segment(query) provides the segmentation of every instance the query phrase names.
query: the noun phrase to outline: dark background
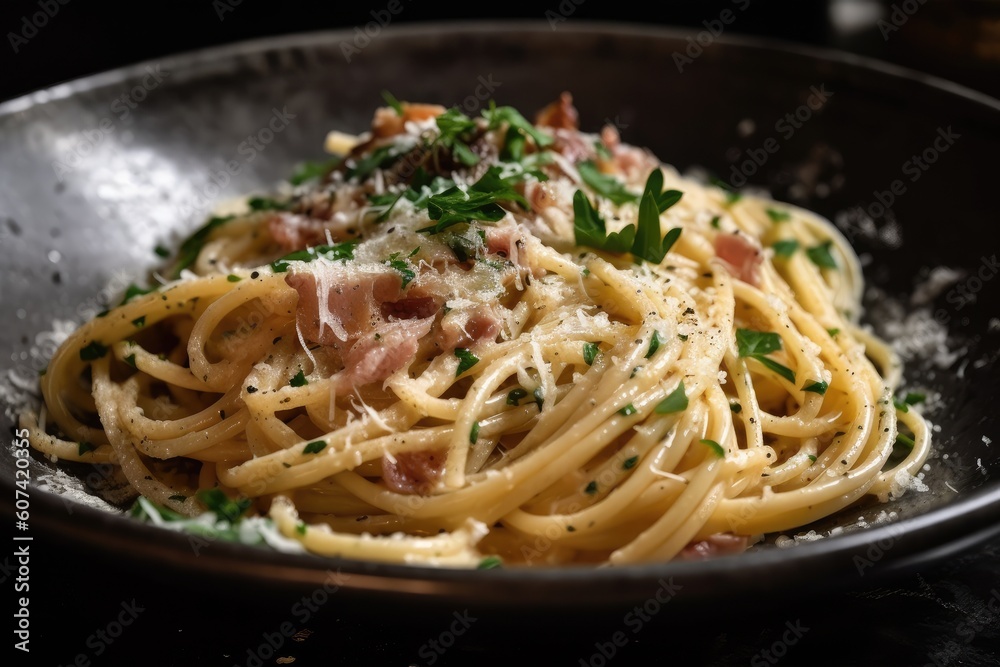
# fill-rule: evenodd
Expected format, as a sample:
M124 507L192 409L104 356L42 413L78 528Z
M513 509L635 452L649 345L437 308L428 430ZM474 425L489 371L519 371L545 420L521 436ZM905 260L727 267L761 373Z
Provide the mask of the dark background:
M704 22L717 18L724 8L739 8L739 20L728 32L845 49L941 75L998 95L1000 78L996 76L1000 59L1000 4L993 1L951 0L829 0L678 0L643 4L602 0L550 0L526 6L502 1L457 3L457 8L445 8L445 3L397 0L403 8L392 20L399 23L488 18L521 18L545 22L547 12L568 14L570 21L617 21L704 29ZM69 79L172 53L271 35L364 25L374 19L372 13L386 10L390 0L365 3L243 0L202 0L183 2L135 2L79 0L5 0L0 7L0 25L4 38L0 48L0 100L13 97ZM35 15L40 28L29 27ZM46 7L52 16L38 16Z
M454 609L380 608L369 601L340 598L322 608L308 623L315 634L290 642L261 664L330 665L713 664L999 665L1000 626L1000 543L992 542L937 567L907 577L891 588L864 589L810 598L796 609L762 604L752 609L705 610L696 616L663 613L624 648L609 644L622 616L585 617L490 618L475 622L446 653L427 652L428 643L452 625ZM116 569L94 556L60 544L35 565L32 655L14 653L15 664L62 665L83 653L93 665L243 665L287 619L296 599L269 590L206 589L156 572ZM34 0L0 3L0 101L81 76L177 52L272 35L365 25L389 1L368 4L205 0L181 3ZM847 50L939 75L993 95L1000 95L1000 4L993 2L772 2L753 0L728 32ZM631 3L583 0L571 14L571 21L624 21L701 30L733 1L663 2L653 15ZM399 0L405 9L393 20L401 22L520 17L545 22L547 10L560 11L560 0L536 3L530 10L506 3L463 3L465 9L447 10L426 2ZM93 639L95 633L119 616L133 599L140 610L129 627L111 643ZM48 7L52 14L36 32L25 23ZM7 560L1 563L0 576L6 595L11 591ZM810 640L799 645L793 630L801 621Z

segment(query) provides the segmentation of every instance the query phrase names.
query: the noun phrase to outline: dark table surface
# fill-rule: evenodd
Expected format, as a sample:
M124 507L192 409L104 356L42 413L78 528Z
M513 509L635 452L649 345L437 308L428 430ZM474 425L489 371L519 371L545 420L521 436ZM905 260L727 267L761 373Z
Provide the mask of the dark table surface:
M790 603L786 597L732 608L698 609L665 606L639 624L632 608L560 615L496 613L488 609L397 605L338 592L308 608L301 594L261 589L249 583L214 586L161 571L127 570L48 535L37 535L31 546L31 654L13 651L14 664L49 665L524 665L697 664L720 665L1000 665L1000 539L974 546L959 557L887 580L859 577L855 587L830 594L804 591ZM182 6L70 2L4 2L0 100L79 76L182 50L265 35L360 24L383 5L318 8L294 1L263 7L248 0L207 0ZM939 74L993 95L1000 95L1000 66L982 55L1000 52L969 38L969 18L996 22L995 2L912 2L757 3L732 30L848 50ZM653 21L698 30L728 2L681 2ZM635 20L612 3L574 0L577 19ZM16 599L16 557L6 554L0 561L0 582L8 599ZM400 18L405 21L476 17L413 5ZM23 43L9 35L24 35L23 19L45 9L50 8L46 25ZM495 9L495 16L544 19L551 2L527 12L504 6Z

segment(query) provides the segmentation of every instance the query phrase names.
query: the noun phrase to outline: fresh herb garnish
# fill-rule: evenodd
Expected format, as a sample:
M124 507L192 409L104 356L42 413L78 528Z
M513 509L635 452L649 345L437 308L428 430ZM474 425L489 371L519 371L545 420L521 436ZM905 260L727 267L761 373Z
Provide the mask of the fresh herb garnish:
M634 203L639 201L640 196L626 190L621 180L613 176L602 173L594 162L588 160L580 162L576 165L581 178L587 186L597 194L606 198L619 206L628 203Z
M784 239L776 242L772 245L775 255L780 257L787 258L791 256L799 247L799 242L795 239Z
M476 220L490 222L496 222L503 218L507 212L497 203L503 201L514 202L528 208L527 201L513 187L517 181L523 178L524 174L516 174L506 177L501 177L501 168L495 164L487 170L480 179L466 190L453 186L442 192L431 196L427 202L428 216L437 224L417 230L421 232L439 233L454 224Z
M219 488L199 490L195 496L205 505L207 509L215 513L219 519L232 523L236 522L249 508L252 503L251 498L243 498L233 499L229 497Z
M416 277L416 273L412 269L410 263L404 259L400 259L401 253L397 252L390 255L389 259L385 263L391 268L401 275L402 281L401 287L404 288Z
M638 456L632 456L627 459L623 462L622 467L625 470L633 469L638 462L639 458Z
M478 440L480 429L480 423L477 421L473 423L473 424L470 430L469 439L470 444L476 444Z
M477 566L476 570L486 570L502 568L502 561L500 557L496 556L487 556L481 560Z
M583 347L583 352L584 360L587 365L593 365L596 358L599 353L599 347L597 343L591 342L586 342Z
M453 353L460 361L456 371L456 377L460 376L466 371L474 366L479 362L479 358L466 348L456 348Z
M312 454L317 453L321 451L326 447L327 443L322 440L316 440L318 441L313 441L305 445L303 449L303 454Z
M904 398L904 402L909 405L913 405L924 402L926 400L926 396L924 393L916 392L908 392Z
M768 368L794 384L795 376L793 371L785 366L765 356L769 353L782 350L780 335L772 332L765 332L747 329L737 329L736 335L740 357L748 357L756 359Z
M314 161L310 161L300 164L294 173L290 176L288 180L290 184L297 186L312 180L318 180L335 167L340 164L342 158L334 158L330 160L320 162Z
M290 203L285 202L281 202L272 198L262 197L252 197L247 202L248 207L253 211L274 210L286 210L290 207Z
M450 108L435 118L440 133L434 142L450 150L455 159L467 166L472 166L478 164L479 158L467 145L465 137L477 127L475 121L464 114L456 108Z
M685 411L689 404L684 384L682 379L677 388L673 391L656 406L654 410L657 414L667 414Z
M715 456L720 459L725 457L725 450L720 444L713 440L709 439L701 439L700 442L708 447Z
M88 452L96 450L96 446L90 442L86 441L78 442L78 455L82 456Z
M402 104L392 93L387 90L382 90L381 95L386 104L395 110L398 116L402 116L404 112Z
M145 288L130 282L125 291L122 300L119 305L124 305L134 298L140 296L154 292L156 288Z
M824 395L828 388L828 383L824 381L817 380L810 383L803 387L803 391L815 393L822 395Z
M512 128L532 138L537 146L545 147L550 145L554 142L552 137L542 132L520 114L515 108L508 106L497 107L491 102L490 108L483 110L481 114L488 122L487 129L497 129L504 121Z
M776 223L790 220L791 216L787 211L780 210L771 208L767 208L766 213L771 220L771 221Z
M174 278L178 277L183 270L193 265L205 244L213 232L219 227L232 220L235 216L212 217L181 244L173 273Z
M832 269L837 269L838 265L831 252L832 242L828 240L817 245L806 249L806 253L810 260L818 267Z
M632 405L634 404L629 403L617 411L624 416L630 416L637 413L639 411Z
M651 358L656 352L661 343L658 331L654 330L651 339L649 347L645 357L647 359Z
M144 315L139 317L132 320L131 322L135 328L144 328L146 321L146 316Z
M593 495L597 493L598 489L598 485L596 481L592 480L587 485L583 491L588 495Z
M369 177L375 170L388 165L398 157L393 151L395 147L392 145L385 145L375 149L361 157L352 160L354 166L349 166L345 171L345 179L350 180L355 179L359 181L363 181Z
M312 247L291 253L270 263L272 270L276 273L286 272L289 267L289 263L294 261L311 262L318 258L323 258L330 261L347 260L353 259L354 250L358 241L352 240L331 246L325 245Z
M93 361L103 357L108 353L108 348L99 341L95 340L80 349L79 356L82 361Z
M239 276L234 274L231 274L227 275L227 281L233 283L241 281L243 279Z
M299 369L298 373L289 380L289 385L293 387L300 387L308 385L308 379L305 377L303 369Z
M528 396L528 392L522 388L515 388L508 393L506 400L506 404L516 406L520 404L520 400Z

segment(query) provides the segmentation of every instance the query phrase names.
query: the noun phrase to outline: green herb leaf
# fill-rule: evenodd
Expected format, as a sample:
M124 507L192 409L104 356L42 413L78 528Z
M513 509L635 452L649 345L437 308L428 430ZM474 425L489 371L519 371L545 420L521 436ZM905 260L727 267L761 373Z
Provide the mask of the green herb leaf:
M659 264L681 234L682 229L678 227L672 229L661 239L660 211L653 195L647 191L640 202L638 220L638 228L632 248L633 255L646 260L654 264Z
M658 331L654 330L651 339L649 347L647 353L645 354L645 358L648 359L652 357L658 349L661 342Z
M146 316L144 315L134 319L131 322L135 328L144 328L146 321Z
M220 488L198 490L196 496L209 510L214 512L220 520L226 521L231 524L235 522L248 510L252 503L251 499L247 498L231 499Z
M775 242L772 247L776 256L786 258L790 257L799 247L799 242L795 239L786 239Z
M520 404L520 400L528 396L528 392L522 388L515 388L508 393L506 400L506 404L509 405L516 406Z
M303 454L312 454L317 453L323 450L327 445L326 441L319 440L308 443L303 449Z
M631 469L635 467L639 460L639 456L632 456L627 459L623 462L622 467L625 471Z
M295 529L296 533L300 535L305 535L307 531L307 527L305 523L300 521L296 524Z
M136 363L135 359L136 357L135 353L131 353L133 354L128 355L123 358L124 362L136 369Z
M838 328L829 328L828 330L827 328L827 332L831 337L831 338L835 337L840 333L840 329Z
M405 260L399 258L400 253L393 253L385 263L402 276L402 283L401 287L404 288L416 277L416 273L412 269L410 263Z
M755 358L766 367L782 376L790 382L795 383L795 376L793 371L787 367L763 355L782 350L780 335L772 332L765 332L741 328L737 330L736 335L739 353L739 357L748 357Z
M626 203L633 203L639 201L639 196L626 190L621 180L613 176L602 173L594 162L588 160L580 162L576 165L579 173L584 183L599 195L608 199L619 206Z
M181 244L178 254L178 258L173 270L173 278L178 277L183 270L193 265L205 244L216 229L235 218L231 215L222 217L212 217Z
M766 212L771 221L776 223L790 220L791 217L789 213L786 211L771 208L767 208Z
M496 222L503 218L506 212L498 203L502 201L518 203L528 209L528 202L512 187L525 176L519 173L508 177L501 177L501 168L495 164L489 168L480 179L466 190L454 186L438 194L432 195L427 202L428 216L437 223L430 227L419 229L419 232L438 233L455 224L476 220L488 222Z
M583 347L583 352L584 360L587 365L593 365L594 362L600 350L598 344L593 342L586 342Z
M243 279L239 276L234 274L231 274L227 275L227 281L233 283L241 281Z
M658 210L661 214L674 205L679 202L683 195L682 191L674 190L663 190L664 175L661 169L657 168L651 172L644 187L644 195L648 193L653 197L657 205Z
M683 380L679 383L678 387L659 403L654 410L658 414L667 414L685 411L689 404Z
M817 380L810 383L803 387L803 391L815 393L822 395L824 395L828 388L828 383L825 381L821 381Z
M637 413L637 409L630 403L618 410L618 413L624 416L630 416Z
M103 357L108 353L108 348L99 341L95 340L80 349L79 356L82 361L93 361Z
M293 174L288 179L289 183L295 186L301 185L309 181L318 180L341 163L342 158L335 158L325 161L308 161L300 164Z
M587 485L583 491L588 495L595 495L598 490L598 486L597 482L592 480Z
M276 273L286 272L289 267L289 263L294 261L311 262L318 258L322 258L332 261L341 261L353 259L354 250L358 242L356 239L331 246L323 245L293 252L271 263L272 270Z
M164 259L169 257L171 253L169 249L161 245L156 245L154 248L154 253L159 257Z
M395 110L398 116L403 116L404 112L403 107L399 100L392 95L392 93L387 90L382 90L381 95L386 104Z
M477 421L473 423L473 424L470 430L469 438L470 444L475 444L478 440L480 428L480 423Z
M88 452L96 450L96 445L86 441L78 442L78 455L82 456Z
M291 204L287 202L281 202L272 198L262 197L252 197L247 202L248 207L253 211L274 210L287 210Z
M900 412L907 413L909 409L909 407L905 402L898 399L894 399L893 403L895 408Z
M305 377L303 369L300 369L296 375L292 377L289 382L290 386L295 387L300 387L308 385L308 379Z
M700 442L708 447L715 456L720 459L725 457L725 450L720 444L713 440L709 439L701 439Z
M904 399L905 403L909 405L913 405L924 402L926 400L926 396L924 393L916 392L908 392Z
M532 138L538 147L545 147L551 145L554 140L551 136L541 131L519 113L515 108L508 106L496 107L491 104L490 108L482 111L482 115L488 122L488 129L497 129L504 121L512 128Z
M168 497L168 500L179 502L184 502L187 500L187 496L180 494L176 494Z
M768 354L782 349L781 337L777 333L738 328L736 334L739 356L744 357L758 355Z
M455 348L454 354L460 361L456 371L456 377L461 375L479 362L479 358L468 350L467 348Z
M628 225L619 232L607 234L605 223L582 191L577 189L573 200L575 241L577 245L590 247L611 252L626 252L632 247L635 236L635 229L634 225Z
M832 242L828 240L815 246L810 247L806 249L807 257L816 265L822 268L837 269L838 265L831 252Z
M133 298L154 292L157 288L147 288L141 287L131 282L127 287L123 296L122 300L119 305L124 305L133 299Z
M481 560L477 566L476 570L486 570L502 568L502 561L500 557L496 556L487 556Z

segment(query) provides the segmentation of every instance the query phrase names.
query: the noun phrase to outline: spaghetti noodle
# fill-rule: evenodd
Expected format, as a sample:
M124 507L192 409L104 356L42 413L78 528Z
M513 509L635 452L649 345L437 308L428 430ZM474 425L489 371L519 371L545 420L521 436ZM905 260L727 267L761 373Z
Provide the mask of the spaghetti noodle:
M269 517L281 534L317 555L462 567L498 561L511 565L624 564L740 552L762 534L804 526L871 495L884 501L901 493L928 455L929 429L916 411L893 407L901 368L888 347L858 324L862 279L856 255L832 225L810 211L686 179L645 151L622 143L613 127L592 135L579 130L570 97L566 94L530 122L510 107L491 107L475 119L440 106L398 103L377 110L371 130L358 138L331 132L327 146L345 157L303 174L275 199L252 198L234 215L214 218L181 246L170 278L83 325L59 348L41 382L46 416L24 415L34 448L54 458L114 465L157 518L203 515L207 504L224 520L245 513Z

